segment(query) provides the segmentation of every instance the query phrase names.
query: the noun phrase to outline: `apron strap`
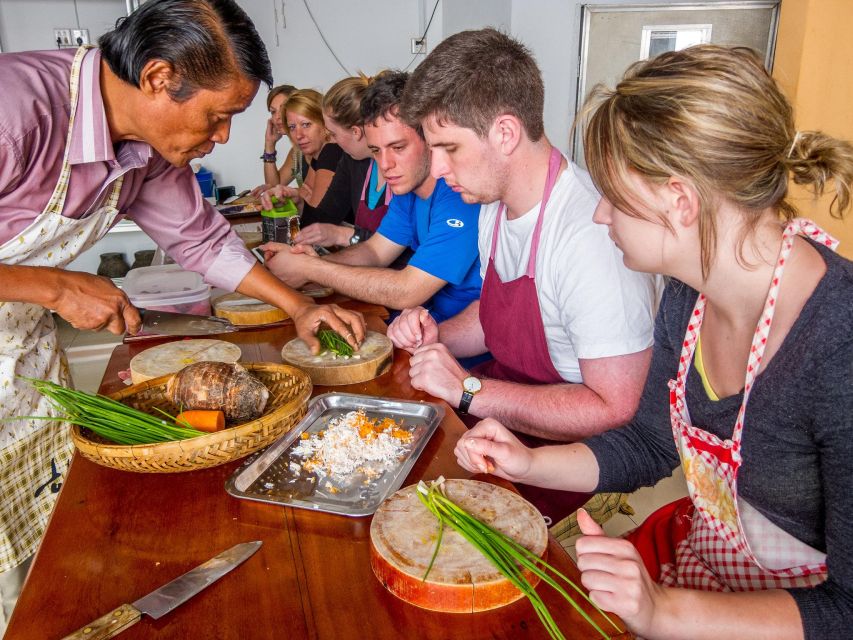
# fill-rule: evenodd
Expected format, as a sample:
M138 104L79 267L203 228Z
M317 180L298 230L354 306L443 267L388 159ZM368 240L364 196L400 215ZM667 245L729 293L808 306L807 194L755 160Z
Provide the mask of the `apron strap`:
M70 106L69 123L60 177L45 209L48 212L61 214L67 193L71 168L68 162L71 146L78 101L80 71L83 59L90 48L84 46L78 48L73 59L69 78Z
M536 224L534 228L526 275L531 278L535 277L535 268L541 230L544 219L544 212L559 174L559 170L562 163L562 155L556 147L551 147L549 161L548 172ZM501 202L496 216L490 252L490 258L494 258L500 230L500 224L506 209L505 203Z
M782 242L763 311L755 330L750 349L745 376L743 397L732 436L732 452L735 459L740 462L739 450L742 436L746 407L756 378L758 374L773 320L784 268L793 246L794 236L801 234L834 250L839 244L838 240L822 230L812 221L797 217L787 224L783 233ZM704 316L706 301L704 294L700 294L697 299L686 330L679 363L676 381L670 381L671 401L673 407L685 421L689 422L685 398L686 379L694 356L699 333Z

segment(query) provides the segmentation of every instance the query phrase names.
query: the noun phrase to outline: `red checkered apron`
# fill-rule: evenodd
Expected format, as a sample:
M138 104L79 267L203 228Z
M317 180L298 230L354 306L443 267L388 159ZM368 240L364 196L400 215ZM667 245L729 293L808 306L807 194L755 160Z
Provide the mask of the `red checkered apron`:
M629 538L636 544L647 565L654 563L649 572L664 585L715 591L744 591L813 586L826 580L825 555L795 538L774 524L737 495L737 474L742 463L741 444L746 406L762 359L772 322L782 274L796 234L802 234L835 250L838 242L807 219L795 219L786 226L779 256L765 305L752 342L745 379L743 398L731 439L723 440L691 424L685 396L687 374L690 368L704 314L706 299L702 294L698 297L685 335L676 380L669 381L671 422L675 441L679 451L690 497L662 508L654 514Z

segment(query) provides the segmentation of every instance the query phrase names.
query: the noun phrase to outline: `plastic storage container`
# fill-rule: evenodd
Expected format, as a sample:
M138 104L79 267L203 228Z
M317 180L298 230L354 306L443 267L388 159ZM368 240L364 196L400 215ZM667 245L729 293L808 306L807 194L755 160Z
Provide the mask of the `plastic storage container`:
M182 269L178 264L145 267L130 270L124 280L123 289L134 306L154 310L201 315L211 315L210 289L199 274Z
M196 179L198 182L202 194L204 198L214 197L215 193L215 181L212 172L202 167L195 174Z

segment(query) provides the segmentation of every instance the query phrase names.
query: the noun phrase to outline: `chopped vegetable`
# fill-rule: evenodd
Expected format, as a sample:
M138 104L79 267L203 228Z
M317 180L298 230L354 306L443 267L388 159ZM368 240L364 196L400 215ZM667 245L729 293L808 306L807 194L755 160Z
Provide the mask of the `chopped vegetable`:
M67 388L49 381L26 378L41 394L50 399L60 413L58 417L26 416L29 418L71 423L87 429L106 439L119 444L130 445L163 442L199 437L199 431L176 424L174 418L161 411L166 419L145 413L107 397Z
M331 352L336 355L347 357L351 357L354 353L353 349L340 334L332 330L325 329L318 332L317 337L324 349Z
M600 627L577 603L555 579L559 578L591 604L618 632L622 631L606 614L593 604L585 592L569 579L539 557L509 537L476 518L454 503L445 493L443 476L428 484L421 481L418 486L418 497L439 521L439 533L435 551L423 578L424 582L430 573L441 543L445 525L451 526L490 561L515 586L527 597L551 637L555 640L565 640L544 602L523 573L528 571L559 592L568 603L604 638L610 638Z
M223 411L209 410L187 410L180 413L176 416L176 423L183 424L200 431L211 432L222 431L225 427L225 416Z

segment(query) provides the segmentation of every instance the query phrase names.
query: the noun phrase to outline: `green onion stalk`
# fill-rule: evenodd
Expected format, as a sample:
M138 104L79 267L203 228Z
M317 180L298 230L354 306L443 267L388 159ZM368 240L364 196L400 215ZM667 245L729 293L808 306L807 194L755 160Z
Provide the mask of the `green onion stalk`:
M324 329L317 332L317 337L324 349L330 351L335 354L346 357L351 357L354 353L352 348L340 334L332 330Z
M67 388L49 381L27 378L21 378L28 381L44 396L48 398L59 412L59 416L27 416L13 419L35 419L70 423L85 428L110 441L125 445L148 444L193 438L205 434L195 429L182 426L173 417L161 410L157 409L164 417L150 415L102 395L89 393Z
M509 537L470 514L453 502L446 494L443 476L428 484L421 481L418 486L418 498L439 521L439 532L435 550L423 578L425 582L435 561L442 540L444 528L447 524L454 529L487 558L503 575L527 597L550 636L555 640L566 640L543 601L524 573L528 571L553 588L604 638L609 639L609 635L589 616L558 581L562 581L589 603L621 634L622 629L589 599L588 595L572 581L542 559Z

